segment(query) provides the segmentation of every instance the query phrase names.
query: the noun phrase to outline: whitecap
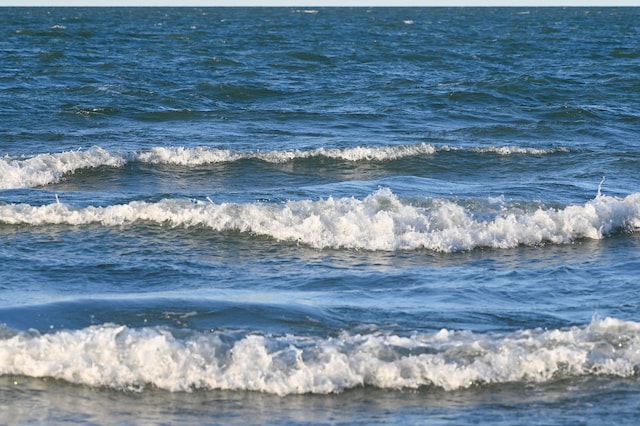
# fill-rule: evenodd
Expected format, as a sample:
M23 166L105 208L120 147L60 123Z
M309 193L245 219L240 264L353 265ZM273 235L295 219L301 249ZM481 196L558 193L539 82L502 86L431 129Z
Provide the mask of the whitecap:
M0 189L27 188L46 185L58 182L65 174L72 173L80 169L94 168L103 166L114 167L120 167L127 162L124 157L109 152L98 147L83 151L70 151L52 154L41 154L28 158L21 159L6 157L0 159Z
M313 158L324 158L349 162L384 162L422 156L431 156L441 152L464 152L493 153L499 155L544 155L568 151L564 148L540 149L514 146L504 147L467 148L444 146L437 147L427 143L413 144L377 146L360 146L344 148L327 148L256 151L239 151L205 146L189 147L155 147L144 151L124 153L110 152L100 147L83 150L38 154L31 157L14 158L6 156L0 159L0 189L29 188L57 183L64 176L83 169L105 166L110 167L120 167L129 162L197 167L210 164L229 163L244 160L257 160L277 164Z
M191 148L179 147L157 147L137 154L137 159L142 162L157 164L171 164L187 166L197 166L207 164L230 162L246 159L256 159L271 163L285 163L297 159L301 159L322 157L354 162L363 161L386 161L421 155L432 155L437 151L431 144L423 144L374 147L332 148L320 148L308 150L280 150L245 152L205 147L195 147Z
M378 251L414 250L425 249L442 252L456 252L484 247L504 249L524 245L533 246L548 243L565 244L584 238L599 239L618 231L634 231L640 228L640 192L621 198L600 195L582 205L569 205L561 209L541 207L528 211L506 209L498 214L469 211L463 206L447 199L430 200L427 207L403 202L389 189L383 188L362 199L330 197L326 199L290 201L280 204L260 203L222 203L208 202L196 203L186 200L167 199L157 202L133 201L127 204L79 208L57 203L39 206L24 204L0 204L0 222L5 224L42 226L54 224L78 225L99 224L106 226L119 226L145 222L174 227L205 227L217 232L239 232L269 237L279 241L295 242L319 249L353 249Z
M255 333L196 333L186 337L177 337L165 328L129 328L125 326L108 324L77 330L65 330L41 334L34 331L17 333L10 332L0 333L0 374L58 379L89 386L104 386L116 389L141 390L151 386L170 391L190 391L194 389L257 391L281 395L310 393L317 394L337 393L348 389L365 386L383 389L413 389L435 387L450 391L488 384L514 384L541 383L570 378L594 376L634 377L640 362L640 323L612 318L594 319L589 325L564 329L532 329L502 334L450 330L401 336L389 333L363 334L342 333L335 337L317 337Z

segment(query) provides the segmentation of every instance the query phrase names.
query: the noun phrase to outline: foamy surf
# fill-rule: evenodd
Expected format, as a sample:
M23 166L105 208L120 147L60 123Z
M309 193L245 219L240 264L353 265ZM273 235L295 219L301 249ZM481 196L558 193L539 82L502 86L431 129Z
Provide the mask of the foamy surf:
M276 164L280 164L302 159L323 158L348 162L360 162L371 161L382 162L435 154L439 152L463 152L490 153L498 155L544 155L562 151L562 148L546 150L514 146L500 147L467 148L443 146L439 147L425 143L415 144L372 147L324 148L304 150L238 151L209 147L157 147L144 151L123 153L111 152L97 146L91 149L48 154L39 154L29 158L16 158L8 157L0 158L0 189L32 188L57 183L66 175L72 174L80 170L101 167L121 167L130 162L138 162L148 164L159 164L195 167L209 164L230 163L245 160L257 160Z
M188 148L180 147L158 147L145 152L139 153L137 157L140 162L152 163L173 164L187 166L195 166L214 163L230 162L245 159L256 159L271 163L285 163L297 159L302 159L323 157L353 162L362 161L386 161L421 155L432 155L437 151L433 145L422 143L424 144L375 147L360 147L337 149L320 148L309 150L293 150L242 152L203 147Z
M59 379L84 385L139 390L151 386L172 391L190 391L196 389L256 391L281 395L310 393L317 394L337 393L352 388L367 386L385 389L415 389L423 387L435 387L450 391L486 384L522 383L543 383L555 380L587 376L611 376L625 378L637 375L640 364L640 323L610 318L593 320L588 326L552 330L532 329L506 334L482 334L465 331L442 330L436 333L401 336L390 334L353 334L345 332L337 337L319 338L285 335L227 333L219 331L181 338L162 328L135 329L116 325L93 326L83 329L41 334L33 331L14 334L0 339L0 374ZM1 335L13 334L6 330Z
M511 155L546 155L561 152L569 152L564 148L539 149L527 147L509 146L492 146L471 148L444 146L438 147L431 144L422 143L418 144L373 147L361 146L349 148L321 148L306 150L279 150L246 152L204 147L187 148L183 147L157 147L137 154L136 158L142 162L160 164L172 164L186 166L197 166L207 164L230 162L246 159L255 159L271 163L286 163L297 159L320 158L326 158L351 162L374 161L390 161L426 155L433 155L439 152L450 152L455 151L464 152L487 153L506 156Z
M561 209L541 207L527 211L506 207L499 213L475 211L446 199L428 200L428 206L420 206L404 202L389 189L383 188L362 199L350 198L332 198L317 200L290 201L280 204L260 203L222 203L168 199L153 203L140 201L102 207L75 208L58 202L46 205L10 204L0 205L0 222L9 225L29 225L36 226L59 225L79 226L93 224L117 226L145 223L175 227L204 227L217 232L238 232L269 237L279 241L295 242L319 249L350 249L385 251L425 249L442 252L452 252L477 249L481 247L503 249L522 245L533 246L546 243L567 244L583 238L599 239L616 232L633 232L640 227L640 192L621 198L600 195L582 205L569 205Z
M97 147L84 151L73 151L51 154L41 154L25 159L9 158L11 157L0 158L0 189L28 188L47 185L58 182L63 176L80 170L104 166L119 167L126 163L126 159L119 155L111 153L101 148Z

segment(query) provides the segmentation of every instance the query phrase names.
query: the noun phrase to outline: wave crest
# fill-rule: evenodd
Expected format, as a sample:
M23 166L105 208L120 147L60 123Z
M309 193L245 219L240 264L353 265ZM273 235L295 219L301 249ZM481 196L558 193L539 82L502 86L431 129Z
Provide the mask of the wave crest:
M110 153L102 148L97 147L86 151L71 151L54 154L40 154L27 159L0 158L0 189L27 188L46 185L58 182L64 175L82 169L94 168L104 166L119 167L127 163L124 157Z
M188 391L195 389L258 391L281 395L309 393L326 394L363 386L391 389L418 388L430 385L451 391L486 384L545 382L563 378L606 375L624 377L636 376L640 362L640 324L608 318L593 320L588 326L549 330L533 329L502 335L443 330L436 333L401 336L390 334L351 334L345 332L335 338L320 338L255 334L233 335L221 331L181 338L162 328L133 329L115 325L94 326L80 330L41 334L31 331L0 339L0 374L55 378L86 385L140 390L149 385L172 391Z
M289 241L304 244L314 248L353 249L389 251L426 249L443 252L463 251L483 247L504 249L525 245L538 245L548 242L558 244L569 243L582 238L599 239L618 231L634 231L640 227L640 192L621 198L600 195L583 205L570 205L562 209L538 209L534 211L517 211L496 215L478 214L448 200L434 200L428 208L404 203L387 188L376 191L364 199L348 198L332 198L317 200L290 201L282 204L193 202L182 200L168 199L153 203L134 201L126 204L76 209L60 203L38 206L23 204L0 205L0 222L11 225L77 225L100 224L106 226L117 226L145 222L168 226L205 227L218 232L242 232L270 237L280 241Z
M302 159L322 157L347 161L385 161L420 155L431 155L437 151L432 145L424 144L378 147L359 147L339 149L320 148L311 150L294 150L242 152L203 147L188 148L182 147L157 147L145 152L139 153L137 157L139 161L157 164L173 164L187 166L196 166L206 164L238 161L244 159L255 159L273 163L285 163L297 159Z
M229 163L245 160L256 160L279 164L299 160L313 158L325 158L349 162L374 161L378 162L391 161L425 155L433 155L439 152L461 152L492 153L498 155L544 155L562 151L562 149L540 149L516 147L488 147L482 148L438 147L425 143L420 144L371 147L332 148L321 148L305 150L238 151L200 146L196 147L156 147L145 151L125 153L111 153L100 147L95 147L85 151L71 151L53 154L41 154L25 159L11 158L7 157L0 159L0 189L28 188L47 185L59 182L64 175L73 173L79 170L104 166L111 167L120 167L130 162L138 162L150 164L161 164L194 167L210 164Z

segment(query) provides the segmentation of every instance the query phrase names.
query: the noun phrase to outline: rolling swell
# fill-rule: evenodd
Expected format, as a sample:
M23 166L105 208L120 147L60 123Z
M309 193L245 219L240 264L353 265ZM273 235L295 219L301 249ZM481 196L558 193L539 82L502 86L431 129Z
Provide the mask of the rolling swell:
M65 176L84 169L107 167L122 167L129 163L159 164L195 167L213 164L230 163L246 160L257 160L268 163L282 164L309 159L320 159L338 161L349 163L370 163L383 164L404 159L409 160L444 153L471 153L504 156L518 155L539 156L570 152L564 147L545 149L514 146L459 147L443 146L438 147L425 143L408 145L392 145L379 147L369 146L361 146L349 148L328 148L257 151L240 151L202 146L189 148L185 147L156 147L145 151L129 152L108 151L100 147L49 154L39 154L29 157L8 157L0 158L0 189L32 188L59 182Z
M363 199L349 198L330 198L318 200L289 201L280 204L266 203L216 203L211 201L165 199L158 202L133 201L125 204L96 207L75 208L59 203L37 206L25 204L0 204L0 222L9 225L47 226L52 225L83 226L93 224L105 226L127 226L143 223L174 227L201 227L218 232L238 232L269 237L279 241L299 243L315 248L352 249L377 251L414 250L426 249L441 252L455 252L485 247L503 249L526 245L532 246L546 243L567 244L583 238L598 239L619 232L633 232L640 227L640 192L621 198L600 195L583 205L569 205L562 208L539 207L522 209L518 206L503 205L498 209L480 204L473 208L445 199L424 199L421 205L404 202L388 189L380 189Z

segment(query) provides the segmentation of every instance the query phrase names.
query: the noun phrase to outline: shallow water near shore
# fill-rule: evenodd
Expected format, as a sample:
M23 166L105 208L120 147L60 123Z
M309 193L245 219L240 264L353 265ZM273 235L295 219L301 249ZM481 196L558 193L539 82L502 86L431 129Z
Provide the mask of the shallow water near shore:
M1 8L3 65L0 80L0 192L0 423L180 424L468 424L636 424L638 415L640 344L638 136L640 102L637 9L613 8L372 8L236 8Z

